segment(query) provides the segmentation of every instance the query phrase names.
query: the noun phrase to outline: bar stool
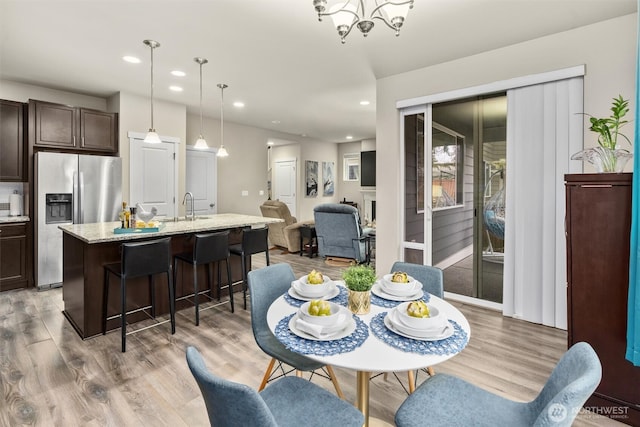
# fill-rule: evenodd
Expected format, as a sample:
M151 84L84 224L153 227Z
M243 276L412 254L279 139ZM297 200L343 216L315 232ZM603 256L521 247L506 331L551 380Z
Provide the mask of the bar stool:
M146 309L151 309L151 318L155 318L155 297L154 274L166 273L168 282L170 313L171 333L175 335L175 309L174 288L172 280L172 272L170 242L171 238L167 238L133 243L122 243L121 248L121 263L104 264L103 320L102 331L104 336L106 329L107 320L120 317L121 321L122 352L126 352L126 315L141 311L147 314ZM126 296L126 280L143 276L148 276L151 301L150 305L127 311ZM108 317L107 309L108 305L109 277L110 273L120 278L121 304L121 313ZM158 322L158 325L166 322Z
M233 291L232 286L229 259L230 254L229 247L228 231L222 232L195 234L195 239L192 252L182 253L174 255L174 285L177 284L177 264L179 260L192 265L194 292L190 294L175 299L180 300L194 298L195 314L195 325L199 326L199 296L211 292L211 266L214 262L218 264L217 287L219 299L222 290L220 261L224 261L226 266L227 274L227 284L224 288L229 288L229 300L232 314L234 310ZM207 273L207 290L198 290L197 265L206 265Z
M231 245L229 248L231 254L241 256L242 282L244 304L244 308L246 311L247 303L246 299L247 295L247 269L246 258L254 254L265 252L266 256L266 266L270 264L269 256L268 237L268 227L263 228L249 229L243 230L242 243Z

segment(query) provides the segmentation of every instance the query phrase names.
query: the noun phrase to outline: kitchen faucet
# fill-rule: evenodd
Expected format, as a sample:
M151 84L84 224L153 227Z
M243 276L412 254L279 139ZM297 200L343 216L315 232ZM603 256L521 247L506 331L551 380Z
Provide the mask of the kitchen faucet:
M194 199L193 194L190 192L186 192L182 203L184 206L188 196L189 198L190 196L190 205L191 213L189 216L186 212L185 214L185 219L188 220L194 221L195 220Z

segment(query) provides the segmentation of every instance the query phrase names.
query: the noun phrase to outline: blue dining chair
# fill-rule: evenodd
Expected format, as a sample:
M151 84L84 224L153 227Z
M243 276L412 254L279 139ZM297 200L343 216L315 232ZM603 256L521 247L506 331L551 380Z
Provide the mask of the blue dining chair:
M496 395L456 377L440 373L427 379L402 404L395 414L395 423L399 427L423 426L427 421L430 425L463 426L540 426L569 427L585 402L594 391L601 381L602 369L598 356L590 345L584 342L579 342L572 346L563 356L555 368L541 391L535 399L529 402L517 402Z
M326 375L315 373L318 375L325 376L331 380L338 396L344 398L343 394L332 367L313 360L307 357L289 350L274 336L267 323L267 313L270 306L275 300L286 292L296 278L289 264L279 263L259 269L250 271L248 275L248 283L250 291L250 297L252 328L255 340L259 347L267 354L272 357L259 388L259 392L263 390L268 382L284 376L294 370L299 376L301 372L314 372L320 369L326 369ZM295 368L287 372L284 367L283 363Z
M274 383L260 393L244 384L237 383L218 377L208 370L201 355L196 348L189 346L186 352L187 363L200 389L204 399L211 426L222 427L228 426L295 427L302 425L314 427L325 427L329 425L362 427L364 420L363 414L351 404L333 395L321 387L299 377L288 377Z
M444 298L443 272L440 268L424 265L396 261L392 267L390 273L398 271L404 272L418 281L423 285L423 291L440 298ZM405 388L409 395L415 390L415 386L417 379L418 371L407 371L408 383L408 390ZM431 367L424 369L431 377L435 374L435 370ZM404 389L404 386L395 372L393 374Z

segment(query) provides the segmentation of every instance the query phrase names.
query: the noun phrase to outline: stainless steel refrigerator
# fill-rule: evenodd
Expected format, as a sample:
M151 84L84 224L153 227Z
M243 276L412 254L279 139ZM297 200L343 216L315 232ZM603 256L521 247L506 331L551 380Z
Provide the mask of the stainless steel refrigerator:
M37 224L36 275L37 285L39 289L60 286L63 279L62 263L63 259L62 232L57 226L64 224L78 224L117 221L121 209L122 197L122 169L120 157L70 154L47 152L36 152L35 157L35 167L36 173L35 186L37 215L36 220Z

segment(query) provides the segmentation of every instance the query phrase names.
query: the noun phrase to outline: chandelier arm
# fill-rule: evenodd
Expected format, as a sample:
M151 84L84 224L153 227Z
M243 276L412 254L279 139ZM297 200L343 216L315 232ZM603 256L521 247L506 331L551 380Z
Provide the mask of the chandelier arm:
M346 9L341 8L332 12L319 12L318 15L321 16L331 16L341 12L347 12L355 16L356 17L356 21L351 26L355 25L360 19L360 15L356 12Z
M382 3L377 5L372 11L368 19L378 18L383 20L388 25L390 25L386 19L385 20L380 11L382 7L389 5L401 6L407 4L413 5L414 0L408 0L404 1L385 1ZM378 15L374 16L377 11ZM391 26L394 30L396 28Z

